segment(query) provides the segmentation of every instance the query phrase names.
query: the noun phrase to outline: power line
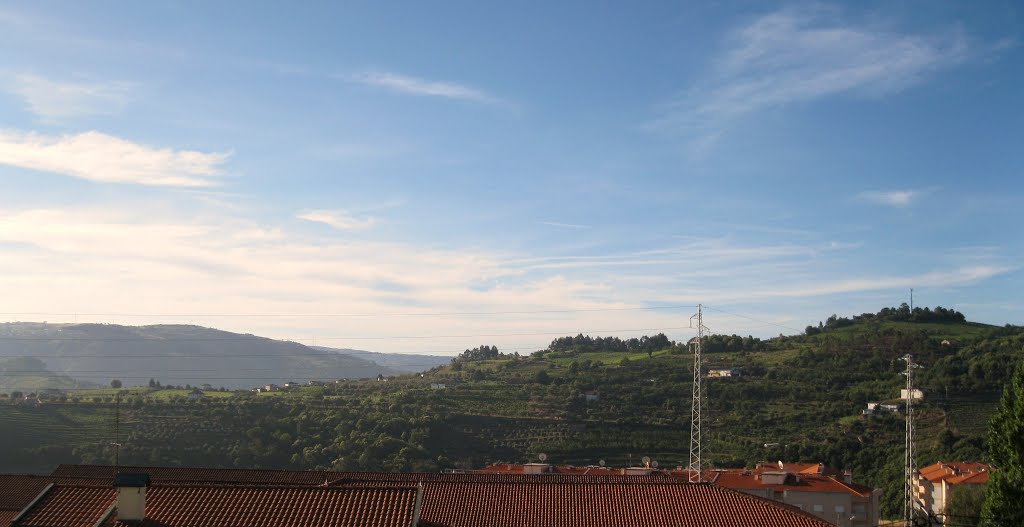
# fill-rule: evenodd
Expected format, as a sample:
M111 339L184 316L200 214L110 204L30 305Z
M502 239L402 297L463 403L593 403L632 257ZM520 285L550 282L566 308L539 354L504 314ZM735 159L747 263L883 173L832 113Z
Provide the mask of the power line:
M802 330L781 324L774 322L756 318L741 314L724 310L720 308L717 308L712 306L704 305L703 308L709 309L723 313L768 325L774 326L793 331L800 334Z

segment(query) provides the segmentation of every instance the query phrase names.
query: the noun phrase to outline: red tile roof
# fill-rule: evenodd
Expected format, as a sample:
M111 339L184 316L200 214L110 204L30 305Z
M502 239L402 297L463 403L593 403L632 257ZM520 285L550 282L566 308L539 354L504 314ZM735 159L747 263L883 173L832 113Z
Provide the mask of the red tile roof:
M716 485L737 490L768 489L785 491L787 490L808 492L852 494L863 497L870 497L873 491L871 488L852 483L847 483L832 477L805 475L787 478L785 484L766 484L761 481L757 474L751 472L731 471L716 471L711 482Z
M148 473L154 484L147 496L147 514L156 510L159 493L177 492L183 493L196 486L194 478L204 478L199 487L210 488L209 481L229 482L220 486L244 493L255 493L276 488L273 481L309 482L305 490L358 491L368 489L406 490L422 483L424 491L419 527L554 527L567 526L580 527L650 525L761 525L807 527L825 527L827 523L796 508L713 485L692 485L666 474L647 476L626 476L568 473L536 475L512 473L352 473L138 467L122 467L122 471ZM65 475L113 475L113 467L63 465L54 473ZM186 508L187 499L182 494L176 502L179 508ZM193 521L192 517L175 517L175 521ZM192 523L163 523L167 525L196 525Z
M42 490L52 482L52 478L45 476L23 475L6 475L0 475L0 510L13 510L17 513L39 495Z
M298 526L351 527L361 526L384 527L408 527L412 525L418 491L417 487L356 488L197 485L152 486L146 492L146 517L143 522L131 524L143 527L277 527ZM116 489L112 487L56 486L15 526L36 527L91 527L100 522L116 502ZM122 525L113 513L104 524L108 526Z
M55 486L21 518L14 525L23 526L58 527L91 527L97 523L114 502L116 491L112 486L97 487L93 486Z
M693 485L680 482L638 485L629 483L566 483L544 477L530 484L433 482L425 484L424 501L419 527L549 527L668 526L677 525L700 526L763 526L824 527L830 524L792 507L722 488L704 484Z
M972 484L986 484L992 468L984 464L967 462L940 462L920 469L921 476L933 483L944 481L951 485L963 483Z
M0 525L5 526L9 525L11 521L19 512L14 510L0 510Z

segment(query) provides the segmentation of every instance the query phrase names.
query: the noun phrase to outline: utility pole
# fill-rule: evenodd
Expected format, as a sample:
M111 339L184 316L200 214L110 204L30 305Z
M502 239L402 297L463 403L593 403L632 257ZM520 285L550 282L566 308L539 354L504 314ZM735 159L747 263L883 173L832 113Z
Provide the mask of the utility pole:
M121 391L117 390L115 397L116 401L115 414L115 436L113 444L115 451L115 474L119 469L119 450L121 445L119 439L119 421L120 405Z
M702 364L702 344L706 328L703 324L702 317L702 306L698 305L698 312L690 318L690 327L697 329L696 343L693 350L694 355L691 418L691 434L688 476L688 482L697 483L702 481L702 471L704 466L702 455L703 438L702 433L702 421L706 413L706 392L703 385Z
M913 370L921 366L912 361L912 356L908 354L901 358L908 364L906 370L903 374L907 377L905 400L906 429L905 444L905 474L904 497L904 519L907 526L913 525L915 500L914 481L917 470L914 452L914 434L913 411L914 390L913 385Z

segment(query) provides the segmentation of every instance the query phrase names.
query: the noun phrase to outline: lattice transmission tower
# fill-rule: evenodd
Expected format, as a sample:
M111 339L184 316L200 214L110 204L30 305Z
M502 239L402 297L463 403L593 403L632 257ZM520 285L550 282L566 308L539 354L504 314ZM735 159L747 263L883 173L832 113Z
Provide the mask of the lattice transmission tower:
M914 399L913 376L913 370L922 367L912 361L912 355L908 354L900 359L906 361L906 371L902 373L906 378L905 406L906 424L905 449L904 519L906 526L913 525L915 513L915 502L914 481L917 470L914 449L914 418L913 403Z
M698 305L698 312L690 318L690 327L697 330L696 342L691 346L694 355L691 418L691 430L688 475L689 482L694 483L703 481L703 469L705 465L702 455L702 449L705 437L702 433L702 422L707 416L707 395L703 380L703 374L702 347L705 333L708 329L703 325L702 312L702 306Z

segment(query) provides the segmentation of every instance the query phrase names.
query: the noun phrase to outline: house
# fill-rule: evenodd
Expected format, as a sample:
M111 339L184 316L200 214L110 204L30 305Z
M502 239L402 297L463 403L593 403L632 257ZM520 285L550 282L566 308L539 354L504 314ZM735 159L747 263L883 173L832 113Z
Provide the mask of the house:
M740 375L740 368L730 368L728 369L714 369L708 371L708 377L735 377Z
M711 480L713 484L791 505L838 526L847 527L869 527L878 525L880 514L880 503L881 491L853 483L851 473L832 470L822 464L786 463L773 463L761 462L753 469L717 469L711 472Z
M984 464L973 462L939 462L920 469L914 478L914 490L916 498L933 514L943 514L950 497L954 493L960 488L984 488L987 484L992 468Z
M600 400L600 395L599 391L595 390L589 390L583 392L580 397L584 398L587 402L592 402Z
M309 386L324 386L327 384L323 381L315 380L309 380L308 383Z
M279 385L273 384L267 384L266 386L265 384L263 391L266 392L270 392L279 391L280 389Z
M430 388L434 390L442 390L446 389L446 384L444 383L430 383Z
M186 397L191 400L195 400L205 398L205 393L201 390L197 388L188 393Z
M299 383L294 381L290 381L283 384L286 389L292 389L300 387L302 385Z
M682 479L657 475L643 476L585 475L580 468L568 473L345 473L321 471L256 470L167 467L120 467L121 472L148 473L148 486L128 487L127 497L144 492L143 516L143 525L207 525L213 527L230 524L258 527L276 525L354 525L438 527L521 527L529 524L549 527L685 525L691 526L766 525L785 527L825 527L831 524L797 508L719 486L689 483ZM73 485L75 492L61 490L70 484L59 482L32 503L11 526L38 527L69 524L45 523L41 519L56 518L59 511L78 525L109 525L124 520L118 501L123 491L109 487L116 470L113 466L61 465L53 473L52 478L106 478L104 486Z
M862 410L862 415L873 415L877 413L886 413L891 414L900 412L900 405L896 404L888 404L877 402L867 402L866 409Z
M919 389L912 389L910 392L911 397L910 397L912 401L919 401L924 399L923 392ZM905 400L908 398L908 390L904 388L900 390L900 399Z

